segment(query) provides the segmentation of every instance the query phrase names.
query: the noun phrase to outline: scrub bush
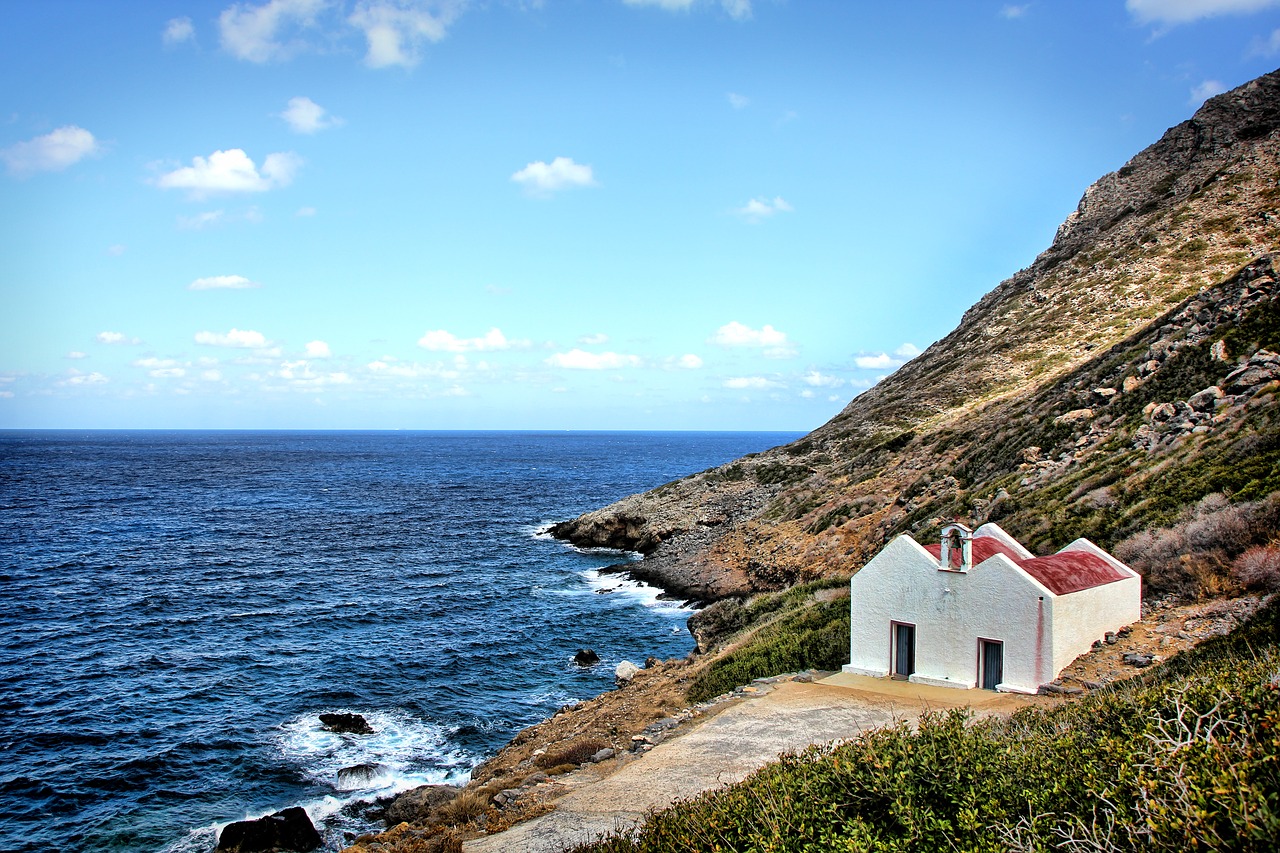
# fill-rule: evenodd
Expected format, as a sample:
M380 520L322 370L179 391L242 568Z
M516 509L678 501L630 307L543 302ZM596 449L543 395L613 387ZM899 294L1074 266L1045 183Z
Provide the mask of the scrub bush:
M816 853L820 851L1036 851L1071 850L1238 851L1270 853L1280 833L1280 662L1280 597L1275 597L1232 635L1214 638L1156 668L1061 706L1025 709L1010 717L975 720L962 711L925 715L914 730L908 724L871 731L838 746L816 746L763 768L739 784L700 795L649 816L634 836L617 836L577 848L580 853L658 853L662 851L741 851L745 853Z

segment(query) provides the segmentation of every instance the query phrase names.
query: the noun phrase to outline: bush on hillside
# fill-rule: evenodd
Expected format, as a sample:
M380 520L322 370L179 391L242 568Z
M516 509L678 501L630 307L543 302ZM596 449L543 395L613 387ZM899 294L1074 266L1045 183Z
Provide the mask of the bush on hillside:
M1280 547L1257 546L1249 549L1239 556L1232 564L1232 575L1244 588L1252 591L1271 592L1280 591Z
M1280 491L1260 501L1233 504L1222 494L1208 495L1183 514L1182 520L1170 527L1140 532L1117 544L1114 550L1115 555L1143 575L1146 594L1153 596L1168 595L1188 598L1226 593L1238 579L1232 569L1232 562L1254 546L1269 541L1280 521Z

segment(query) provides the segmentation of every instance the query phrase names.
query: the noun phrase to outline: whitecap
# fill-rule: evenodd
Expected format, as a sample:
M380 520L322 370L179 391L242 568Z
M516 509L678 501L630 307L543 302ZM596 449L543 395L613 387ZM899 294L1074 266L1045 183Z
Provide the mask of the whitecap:
M606 598L619 597L630 603L636 603L656 611L673 615L694 613L695 609L680 601L662 598L664 591L659 588L634 579L625 574L604 573L599 569L591 569L578 572L586 581L593 593L597 593Z
M424 784L456 784L467 781L474 758L450 743L446 728L398 711L348 711L363 715L375 732L368 735L345 735L329 731L319 721L318 712L300 716L280 726L276 747L281 758L297 766L308 779L338 792L338 771L362 765L381 765L381 771L370 775L366 783L358 786L343 785L343 793L358 792L363 800L371 796L386 796Z

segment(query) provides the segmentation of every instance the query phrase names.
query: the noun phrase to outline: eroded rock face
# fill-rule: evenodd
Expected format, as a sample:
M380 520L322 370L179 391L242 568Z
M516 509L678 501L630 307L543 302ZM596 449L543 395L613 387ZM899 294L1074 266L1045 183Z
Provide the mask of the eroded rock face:
M389 828L405 822L412 823L425 823L433 810L453 800L461 792L460 788L448 785L424 785L402 793L395 798L387 809L385 819Z
M220 835L216 850L231 853L274 853L278 851L297 851L301 853L319 848L324 841L302 807L292 807L256 820L235 822L228 825Z

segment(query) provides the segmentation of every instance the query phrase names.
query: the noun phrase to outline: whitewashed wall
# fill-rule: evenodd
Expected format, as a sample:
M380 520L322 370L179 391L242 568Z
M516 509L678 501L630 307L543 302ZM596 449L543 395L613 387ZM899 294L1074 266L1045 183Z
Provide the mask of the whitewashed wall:
M939 570L938 560L907 535L898 537L851 579L851 660L845 671L868 675L888 675L891 663L891 623L897 621L916 625L915 673L911 681L970 689L978 684L979 638L1004 642L1004 690L1034 692L1041 683L1052 679L1053 595L1002 555L994 556L965 573Z

